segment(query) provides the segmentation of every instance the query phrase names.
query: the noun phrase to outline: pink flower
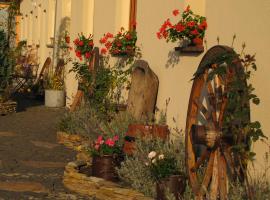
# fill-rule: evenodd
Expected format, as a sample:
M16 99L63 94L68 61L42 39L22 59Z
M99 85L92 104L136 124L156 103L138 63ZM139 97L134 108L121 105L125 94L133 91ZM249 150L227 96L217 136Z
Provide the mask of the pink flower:
M105 144L111 147L113 147L115 145L115 141L113 139L109 138L105 141Z
M94 148L97 150L98 150L100 146L97 144L96 144Z
M96 139L96 144L103 144L104 142L103 137L102 136L98 136L97 141Z
M178 9L174 9L176 10L173 10L173 15L176 16L179 14L179 10Z
M118 141L119 140L119 136L117 135L116 134L113 138L113 141Z

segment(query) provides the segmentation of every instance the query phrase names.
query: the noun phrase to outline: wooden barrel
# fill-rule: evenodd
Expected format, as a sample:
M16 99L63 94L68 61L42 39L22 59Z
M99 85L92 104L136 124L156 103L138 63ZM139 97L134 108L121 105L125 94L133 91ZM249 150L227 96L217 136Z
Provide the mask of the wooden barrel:
M124 153L131 156L135 149L135 142L137 136L142 137L149 136L158 137L163 139L167 139L169 135L169 130L167 125L153 125L135 124L130 124L128 128L128 130L125 137L125 141L123 149Z

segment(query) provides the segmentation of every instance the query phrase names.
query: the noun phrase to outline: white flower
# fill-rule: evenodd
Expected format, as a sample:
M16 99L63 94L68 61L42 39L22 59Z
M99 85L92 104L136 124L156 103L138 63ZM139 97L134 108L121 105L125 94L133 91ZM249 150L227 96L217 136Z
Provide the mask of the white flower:
M156 156L156 152L155 151L151 151L148 155L149 160L150 159L152 159Z
M163 160L164 158L164 154L160 154L158 158L159 160Z
M156 159L153 159L152 161L153 165L156 161Z
M146 164L144 165L149 166L149 163L147 162L144 163Z

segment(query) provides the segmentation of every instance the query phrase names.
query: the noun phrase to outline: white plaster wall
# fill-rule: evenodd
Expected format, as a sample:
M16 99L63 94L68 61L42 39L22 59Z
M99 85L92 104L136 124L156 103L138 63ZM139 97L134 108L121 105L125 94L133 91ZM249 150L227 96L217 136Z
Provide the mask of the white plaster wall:
M255 93L261 98L261 105L251 107L251 119L260 121L262 125L262 128L266 136L270 137L270 125L269 121L270 117L270 95L269 62L270 48L269 50L270 40L269 34L270 30L270 24L269 20L270 16L270 0L264 0L257 1L247 0L241 0L235 1L231 0L223 1L207 0L205 6L206 15L208 20L209 28L207 32L207 38L209 46L216 45L216 36L220 36L220 43L228 45L232 44L232 38L235 33L236 37L234 48L239 52L244 41L246 44L246 53L255 54L256 52L256 57L258 70L252 77L251 82L256 89ZM255 146L255 152L257 153L256 162L257 166L263 167L264 163L263 157L266 151L270 151L269 147L259 141Z
M94 4L94 0L71 0L71 18L70 31L71 41L73 41L77 36L78 38L78 33L82 33L86 35L93 34L93 28ZM66 84L66 92L67 96L66 103L67 101L67 106L70 106L76 93L78 86L77 80L75 78L75 74L73 73L67 73L65 82ZM72 63L69 63L67 67L67 72L72 68ZM76 59L74 55L74 52L71 53L73 60Z
M157 75L159 79L159 88L157 102L157 107L161 109L165 109L165 100L170 98L170 102L168 108L168 124L171 126L175 126L173 119L175 119L178 127L184 129L185 127L185 121L190 91L192 82L190 80L198 65L201 59L202 55L196 57L192 56L181 56L173 49L178 45L176 44L168 43L164 40L157 39L156 35L162 23L168 18L174 19L172 13L173 9L179 9L181 12L184 8L184 1L173 0L165 4L163 0L150 0L146 1L142 0L138 0L137 15L137 21L138 43L142 50L143 59L147 61L152 69ZM175 58L174 64L170 64L170 61Z

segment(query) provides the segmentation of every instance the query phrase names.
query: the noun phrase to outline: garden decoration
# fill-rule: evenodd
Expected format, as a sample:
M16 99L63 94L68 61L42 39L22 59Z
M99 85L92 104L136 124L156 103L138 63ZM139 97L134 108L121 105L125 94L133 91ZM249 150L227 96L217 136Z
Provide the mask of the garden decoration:
M135 119L140 120L143 118L147 118L154 113L159 83L158 77L157 76L151 69L146 61L141 60L137 60L132 67L133 69L131 79L131 85L130 90L128 96L128 103L127 109Z
M92 175L94 176L103 178L107 180L113 181L117 181L118 179L117 173L116 173L115 169L120 163L121 147L119 143L119 137L120 136L116 135L111 138L104 138L103 136L99 136L95 142L94 141L93 147L90 151L91 155L93 156L92 165Z
M251 73L250 67L256 70L255 60L253 56L245 55L242 59L243 51L240 56L234 52L232 48L217 45L210 49L203 58L199 66L197 71L194 75L193 84L190 97L186 123L186 158L187 170L191 187L197 199L202 200L206 194L209 195L210 200L214 200L218 198L222 200L228 199L228 182L237 179L241 181L245 185L249 198L252 199L252 195L250 191L247 176L247 162L255 155L250 149L251 141L254 142L264 136L260 128L260 122L250 122L250 109L249 102L251 99L253 103L258 104L259 100L257 96L251 93L254 89L251 85L247 83Z
M189 5L183 12L181 16L181 18L176 24L172 24L172 23L169 18L165 21L157 33L158 40L163 38L168 42L179 42L180 46L175 48L175 50L180 50L181 52L188 53L200 53L204 51L203 44L203 40L207 26L206 18L202 16L196 14L190 9ZM179 10L174 10L173 13L174 17L179 16L180 13Z

